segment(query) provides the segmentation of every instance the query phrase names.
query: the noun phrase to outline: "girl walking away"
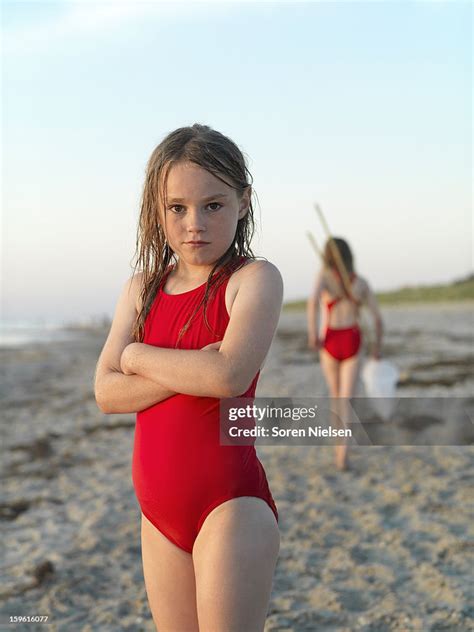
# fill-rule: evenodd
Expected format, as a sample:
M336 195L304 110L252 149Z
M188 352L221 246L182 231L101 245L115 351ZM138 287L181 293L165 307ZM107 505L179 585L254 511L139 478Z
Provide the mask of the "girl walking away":
M281 275L275 266L266 260L257 260L249 247L254 228L251 179L243 154L232 140L207 126L197 124L172 131L154 150L148 162L137 239L137 263L142 269L126 282L118 302L110 332L97 365L95 389L97 402L103 413L137 413L131 475L141 511L141 537L144 578L152 617L159 632L258 632L264 628L279 547L278 513L254 445L220 445L219 398L254 396L261 368L274 336L281 309L283 289Z
M352 252L347 242L341 238L330 238L325 245L323 256L323 266L317 276L313 292L308 301L307 309L308 325L308 345L310 349L318 350L322 369L335 410L339 411L344 419L344 406L349 398L353 397L360 367L362 335L358 322L359 308L366 304L373 317L376 331L375 342L370 354L377 359L381 357L381 350L383 323L376 299L367 281L355 273ZM335 445L336 466L340 469L346 469L348 465L347 456L347 444ZM323 336L319 335L320 328L319 309L320 303L323 308ZM341 262L346 272L340 270ZM344 283L344 277L348 278L349 283ZM336 398L344 398L340 403Z

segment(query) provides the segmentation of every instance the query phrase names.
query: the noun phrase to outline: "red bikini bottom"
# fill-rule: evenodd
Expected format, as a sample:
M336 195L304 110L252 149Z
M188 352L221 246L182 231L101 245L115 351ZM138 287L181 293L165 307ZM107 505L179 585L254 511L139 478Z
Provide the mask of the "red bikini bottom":
M348 328L338 329L327 328L323 347L331 356L340 361L345 360L356 355L359 350L361 343L361 334L360 329L357 325Z

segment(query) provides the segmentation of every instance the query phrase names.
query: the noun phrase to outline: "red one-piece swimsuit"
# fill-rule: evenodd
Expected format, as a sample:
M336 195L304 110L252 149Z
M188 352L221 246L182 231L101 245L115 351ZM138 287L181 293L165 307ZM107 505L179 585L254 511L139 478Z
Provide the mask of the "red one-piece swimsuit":
M257 456L254 445L220 445L219 398L177 394L136 414L136 421L132 465L132 477L135 491L141 510L148 520L173 543L190 553L199 531L207 515L221 503L236 497L247 496L262 498L269 505L278 523L278 512L268 485L264 469ZM145 321L143 343L166 348L175 348L179 332L205 293L205 284L184 293L170 295L163 292L164 278ZM225 304L227 278L209 299L206 312L208 324L217 335L208 329L203 319L202 306L179 342L178 349L199 349L211 343L223 339L229 320ZM249 387L240 397L254 397L259 375L258 371Z

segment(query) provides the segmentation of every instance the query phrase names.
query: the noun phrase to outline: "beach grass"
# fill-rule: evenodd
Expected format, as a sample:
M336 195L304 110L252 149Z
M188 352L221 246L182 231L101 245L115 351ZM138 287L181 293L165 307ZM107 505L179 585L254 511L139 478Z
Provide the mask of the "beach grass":
M467 277L447 284L429 285L424 285L408 287L404 287L391 291L376 293L377 300L382 305L391 305L413 303L431 303L457 301L474 301L474 273ZM298 300L285 303L283 307L284 311L301 311L306 309L306 300Z

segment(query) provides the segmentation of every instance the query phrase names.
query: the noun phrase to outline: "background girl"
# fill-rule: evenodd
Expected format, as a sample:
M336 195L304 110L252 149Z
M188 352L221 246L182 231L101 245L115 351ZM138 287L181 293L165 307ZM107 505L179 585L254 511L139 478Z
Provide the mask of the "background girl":
M263 631L279 547L278 514L254 446L221 446L219 442L219 398L238 396L253 397L261 369L279 320L283 291L281 275L269 261L257 261L249 247L254 228L249 173L242 153L230 139L206 126L196 124L173 131L154 150L148 163L137 237L137 263L143 269L128 280L119 299L111 330L97 365L96 399L103 412L137 412L132 471L135 490L142 510L142 555L145 582L153 619L160 631Z
M376 334L371 354L375 358L381 358L381 351L383 322L376 299L366 279L355 273L352 250L344 239L335 237L326 242L323 255L323 266L317 276L313 292L308 301L307 309L308 327L308 347L319 351L321 366L331 398L351 398L354 394L361 363L362 336L358 321L360 306L366 304L374 319ZM347 444L336 445L336 465L341 469L347 468ZM335 246L338 250L350 282L350 287L345 286L337 265L337 257L334 252ZM320 338L319 305L323 307L323 334Z

